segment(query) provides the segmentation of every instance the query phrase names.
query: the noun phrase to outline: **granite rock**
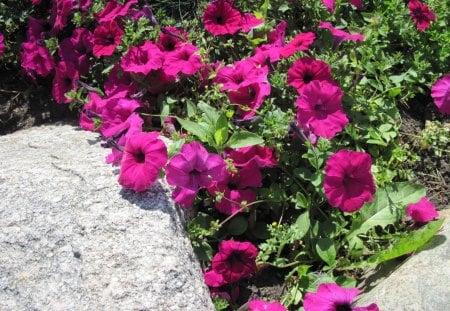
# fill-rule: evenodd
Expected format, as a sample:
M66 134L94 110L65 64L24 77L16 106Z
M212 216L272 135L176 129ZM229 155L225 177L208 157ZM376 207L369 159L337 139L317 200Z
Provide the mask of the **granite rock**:
M0 138L0 310L214 310L197 261L184 228L184 215L174 205L170 197L170 189L164 180L159 180L147 191L140 193L123 190L117 182L117 169L105 164L104 159L109 150L100 147L99 135L83 131L72 125L59 124L23 130Z

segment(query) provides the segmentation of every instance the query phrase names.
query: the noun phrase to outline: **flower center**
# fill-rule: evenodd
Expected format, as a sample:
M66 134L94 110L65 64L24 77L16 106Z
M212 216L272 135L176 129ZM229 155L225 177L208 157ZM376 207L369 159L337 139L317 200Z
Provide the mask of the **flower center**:
M303 78L303 82L306 84L310 83L313 79L313 75L312 75L308 73L306 74L305 74Z
M135 153L135 158L137 163L144 163L145 161L145 154L142 151L138 152L136 155Z
M337 305L335 310L338 311L352 311L352 307L348 304L340 304L338 305Z
M224 20L222 16L217 16L216 19L216 23L220 25L224 25L224 23L225 25Z
M201 172L195 169L193 169L189 174L191 175L198 176L202 173Z

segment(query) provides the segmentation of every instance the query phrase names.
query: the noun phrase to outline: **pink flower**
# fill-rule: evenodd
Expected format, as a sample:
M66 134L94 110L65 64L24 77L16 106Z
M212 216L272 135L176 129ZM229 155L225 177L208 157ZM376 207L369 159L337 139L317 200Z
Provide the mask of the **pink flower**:
M228 283L233 283L248 277L256 271L256 263L255 261L258 254L257 248L251 242L239 242L231 240L223 241L219 244L219 252L212 258L212 268L216 273L221 274L224 280Z
M188 34L183 30L171 26L163 27L159 35L157 43L158 47L163 51L170 52L175 50L181 46L188 38Z
M260 300L253 300L249 302L248 306L248 310L251 311L287 311L287 310L281 303L277 302L268 302Z
M109 0L104 9L95 15L95 17L99 23L102 23L110 21L114 21L117 17L121 17L126 15L131 5L135 4L139 1L135 0L130 0L123 5L117 2L117 0Z
M72 62L76 67L76 68L82 75L89 73L90 63L88 53L92 52L93 45L92 38L92 33L88 29L84 28L75 29L71 37L63 40L60 44L58 51L61 60L68 62Z
M210 287L220 287L227 284L222 275L218 273L213 270L210 270L204 273L204 279L206 284Z
M354 298L362 292L355 288L344 288L332 283L325 283L319 285L316 293L307 293L304 298L303 305L305 311L338 311L342 310L357 311L379 311L377 304L372 304L366 307L352 307L352 305Z
M101 115L103 109L107 102L101 98L98 94L94 92L89 92L89 99L87 103L83 107L82 111L80 115L80 125L84 130L91 131L96 131L95 124L95 120L101 120Z
M126 129L127 125L126 121L130 116L137 108L142 106L142 103L136 100L124 98L121 98L119 93L117 95L108 98L104 107L102 111L102 118L103 122L99 129L102 135L108 138L112 137L120 133Z
M83 11L86 11L88 9L92 2L92 0L78 0L78 8Z
M436 16L434 12L431 10L429 8L426 4L418 0L410 0L408 4L408 6L412 20L416 23L417 26L419 31L423 31L427 29L430 25L430 22L436 20Z
M332 24L328 22L324 22L320 21L319 28L328 29L331 33L333 36L335 40L335 44L338 45L343 41L347 40L354 41L358 41L362 42L364 41L364 37L363 35L359 33L353 34L348 33L342 30L336 28L332 26Z
M439 218L439 214L436 210L434 205L426 197L422 197L418 202L413 204L409 204L406 208L406 214L412 218L416 222L422 223L426 223L438 218Z
M450 74L447 74L439 79L435 82L431 89L431 95L433 99L435 104L441 113L446 115L450 115Z
M44 32L45 34L44 28L47 24L47 21L33 18L34 17L29 16L28 19L28 26L26 34L27 34L27 42L32 43L42 39Z
M331 70L330 66L326 63L322 61L313 59L308 57L304 57L299 59L298 59L288 71L287 80L288 84L296 88L298 93L301 94L306 85L315 80L333 82L333 79L331 75Z
M29 76L34 77L35 74L45 77L49 75L52 71L55 66L54 60L49 51L47 47L37 44L37 42L25 42L21 44L23 49L20 56L22 66L26 71Z
M329 12L333 13L335 9L335 0L322 0L322 2L329 11ZM349 0L349 2L357 8L360 9L362 8L362 0Z
M105 56L111 56L118 45L121 43L124 32L115 21L108 21L103 23L102 23L94 30L93 39L94 46L93 47L93 52L94 56L98 57Z
M143 5L140 9L129 9L128 14L133 20L137 21L141 18L145 18L149 20L150 21L152 25L156 25L157 23L156 19L152 11L151 6L147 5Z
M240 25L243 32L248 33L251 29L256 27L264 23L264 19L260 19L256 18L253 14L248 13L244 13L243 15L242 13Z
M340 150L330 156L326 163L325 169L324 188L325 194L331 206L338 207L344 212L353 212L359 210L365 202L372 202L374 194L376 190L374 180L370 170L372 162L370 155L364 152L360 152L345 150Z
M4 41L4 37L2 33L0 33L0 57L2 57L4 53L5 49Z
M147 77L148 81L148 86L147 91L150 93L154 94L158 94L163 92L170 87L172 83L176 82L176 76L170 75L168 75L163 69L159 69L157 70L153 70L149 73Z
M121 93L121 92L125 91L125 96L130 96L136 93L138 89L137 82L133 78L130 73L122 71L119 64L116 64L108 75L108 78L104 85L105 92L107 96L111 96L117 93Z
M287 24L285 21L281 21L268 35L269 44L265 44L255 48L255 54L252 58L255 62L261 65L265 65L267 57L271 63L281 60L281 53L283 49L285 42L285 36Z
M164 62L163 70L164 70L166 74L173 76L181 72L186 75L190 75L194 74L199 71L202 66L201 56L198 54L199 50L198 48L191 44L182 44L179 48L168 54Z
M306 32L308 33L301 33L297 35L286 45L285 45L281 51L281 56L284 57L288 57L294 55L296 52L301 51L305 51L309 49L310 45L314 42L315 38L315 34L311 32Z
M217 75L215 79L215 83L222 83L223 85L220 91L231 90L237 91L240 88L245 87L251 84L256 83L268 83L267 78L268 70L267 66L261 67L257 67L253 61L246 59L234 63L233 66L227 66L223 67L218 70Z
M140 73L146 75L152 70L158 69L162 67L164 59L164 56L157 45L151 41L145 41L144 44L138 47L130 47L127 53L121 60L121 65L122 69L126 72L138 74Z
M169 184L178 188L174 191L173 196L174 200L185 207L189 207L192 203L197 191L202 188L206 188L210 186L215 182L219 182L225 179L227 175L226 170L226 163L219 155L208 153L206 149L198 142L195 141L190 143L183 145L179 154L173 157L167 165L166 170L167 180Z
M241 87L235 91L231 91L227 94L231 102L238 105L238 111L242 119L246 119L250 118L254 116L256 111L262 104L266 96L270 95L271 88L269 83L254 83L247 86Z
M343 94L339 87L333 85L326 81L322 81L314 80L303 89L302 94L297 100L296 103L298 109L297 114L297 119L302 126L308 125L310 129L315 135L329 139L332 139L338 132L342 131L349 121L342 107L342 98Z
M76 69L74 64L70 62L66 62L62 61L56 66L55 75L53 82L52 93L53 97L57 103L61 104L68 103L73 101L65 96L66 93L76 89L77 87L76 81L79 79L79 74Z
M277 160L275 157L272 149L267 147L263 146L254 145L254 146L245 147L232 150L227 153L227 157L231 158L235 167L241 168L249 166L255 163L259 168L272 167L278 164Z
M125 150L120 169L119 182L124 188L131 189L138 191L142 191L146 189L155 181L158 176L160 169L164 166L167 161L167 150L165 145L158 137L158 132L152 132L150 133L140 133L129 137L125 145Z
M54 35L60 31L67 25L68 21L68 16L74 8L74 2L71 0L52 0L52 7L51 11L50 22L53 26L51 32Z
M241 26L241 14L238 10L234 9L228 1L224 0L218 0L209 4L204 11L202 19L206 30L215 36L220 35L229 34L233 34L240 30Z

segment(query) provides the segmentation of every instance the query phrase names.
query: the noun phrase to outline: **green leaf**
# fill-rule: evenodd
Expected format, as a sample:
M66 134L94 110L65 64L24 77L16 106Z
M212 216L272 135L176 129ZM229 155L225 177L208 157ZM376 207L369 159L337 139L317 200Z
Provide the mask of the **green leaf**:
M301 214L300 214L295 222L291 225L290 230L292 231L291 242L294 242L295 240L299 240L303 238L309 230L310 226L309 212L305 212Z
M401 219L405 213L406 205L416 202L425 195L425 187L407 182L401 182L383 188L379 188L376 192L373 200L371 203L367 203L359 212L358 216L353 222L351 226L350 231L347 236L347 241L360 234L366 233L370 229L376 226L384 227L391 224Z
M317 252L320 258L324 261L330 266L334 265L336 256L336 250L334 245L333 240L332 240L328 238L321 238L317 240L316 249Z
M208 139L209 130L205 127L201 125L198 123L191 121L182 119L178 117L177 116L177 121L179 122L182 127L192 134L198 137L202 142L206 142Z
M197 108L194 103L190 100L188 100L186 101L187 109L187 113L188 117L193 117L197 112Z
M232 219L227 228L227 230L230 234L235 236L243 234L247 229L248 227L248 223L247 219L243 216L241 215L237 215Z
M203 115L206 122L212 126L215 127L218 120L220 116L218 111L214 108L204 102L199 102L197 105L198 109L202 111L204 113Z
M297 209L304 208L308 208L310 203L309 202L309 201L303 193L299 192L296 193L295 204L295 208Z
M257 135L251 132L245 131L241 132L236 132L232 135L227 143L227 146L234 149L236 148L240 148L255 145L259 145L264 143L263 139Z
M215 141L218 146L222 146L226 141L228 138L228 132L227 128L222 128L215 131L214 136Z
M209 244L205 242L204 243L195 245L194 243L193 247L194 251L198 258L203 261L211 261L213 256L213 250Z
M438 220L430 222L419 230L413 231L407 235L401 238L396 242L392 246L390 249L382 251L368 258L368 262L374 265L377 265L385 261L393 259L412 252L417 250L425 245L436 233L441 227L444 221L444 218Z

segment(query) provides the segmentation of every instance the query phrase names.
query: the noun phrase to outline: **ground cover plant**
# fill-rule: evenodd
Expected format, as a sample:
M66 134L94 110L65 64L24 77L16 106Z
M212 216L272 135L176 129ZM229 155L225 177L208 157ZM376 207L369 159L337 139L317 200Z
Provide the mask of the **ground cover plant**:
M143 192L162 175L173 188L173 199L183 208L195 211L187 227L217 310L379 310L375 303L365 307L353 307L353 300L361 291L356 288L365 269L375 267L389 260L407 255L425 245L439 229L443 221L422 184L418 183L413 168L419 161L418 150L425 150L441 158L448 158L450 99L450 32L446 23L450 18L450 9L445 2L412 0L408 1L248 1L228 0L179 2L163 1L33 0L30 8L28 1L8 2L1 7L3 33L0 37L0 50L5 66L19 64L32 83L51 82L53 99L58 103L80 111L80 127L100 133L111 152L105 160L121 169L117 180L124 188ZM431 94L434 117L421 133L407 140L401 136L403 112L411 104L422 105L418 98ZM283 286L269 294L258 290L249 293L253 280L267 275L272 283L282 280ZM19 43L12 34L26 21L25 34ZM170 137L171 143L166 147L159 135ZM440 176L449 179L447 168Z

